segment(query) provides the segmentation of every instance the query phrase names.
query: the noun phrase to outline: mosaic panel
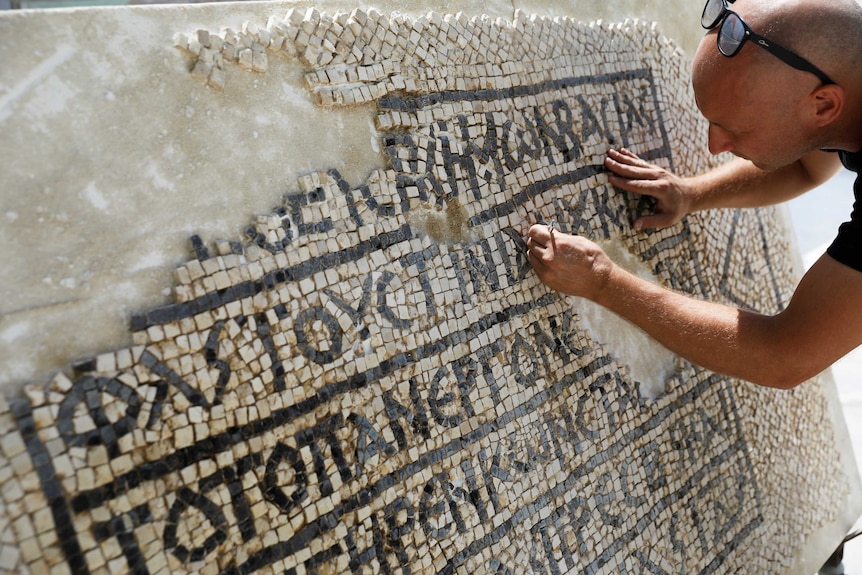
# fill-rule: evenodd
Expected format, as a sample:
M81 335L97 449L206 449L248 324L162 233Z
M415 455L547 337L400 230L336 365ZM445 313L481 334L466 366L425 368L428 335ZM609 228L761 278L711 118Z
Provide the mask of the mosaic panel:
M693 215L671 229L643 233L631 229L632 216L650 205L610 187L601 163L609 146L626 146L647 159L686 174L709 167L699 141L706 131L693 110L684 58L646 24L602 25L516 15L512 21L460 15L410 17L358 10L333 14L293 10L262 25L178 33L175 45L189 54L190 73L214 90L268 72L271 58L298 58L306 68L305 83L321 106L374 105L385 166L354 187L332 169L306 174L237 238L211 243L191 237L192 258L177 268L173 302L132 316L133 345L78 362L46 387L30 386L24 396L1 402L0 572L9 573L397 574L730 573L788 573L800 542L848 491L828 428L814 424L828 412L817 382L779 396L679 361L661 396L645 397L621 353L592 338L567 298L546 289L527 265L523 237L530 223L555 220L559 230L622 244L670 288L771 313L781 309L795 283L780 220L771 209ZM792 466L777 455L776 436L790 427L801 437ZM805 509L795 511L784 495L805 486Z

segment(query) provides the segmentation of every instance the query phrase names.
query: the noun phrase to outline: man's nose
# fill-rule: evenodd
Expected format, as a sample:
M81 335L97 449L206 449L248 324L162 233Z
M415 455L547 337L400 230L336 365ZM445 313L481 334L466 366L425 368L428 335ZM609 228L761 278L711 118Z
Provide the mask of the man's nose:
M716 155L733 149L732 140L727 132L719 127L714 125L710 125L708 131L708 148L711 154Z

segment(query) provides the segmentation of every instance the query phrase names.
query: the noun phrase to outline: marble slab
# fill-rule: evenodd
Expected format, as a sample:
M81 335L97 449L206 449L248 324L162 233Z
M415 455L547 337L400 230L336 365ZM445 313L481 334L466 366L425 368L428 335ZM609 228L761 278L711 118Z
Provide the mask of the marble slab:
M828 372L791 391L767 390L690 365L607 313L544 288L526 262L523 236L531 223L554 221L559 230L591 237L633 271L674 290L771 314L783 309L799 277L798 258L781 208L696 213L666 231L635 231L631 219L650 205L611 187L601 163L609 147L626 147L683 175L717 165L705 149L706 126L694 106L685 54L647 22L587 23L570 16L448 11L441 5L419 15L370 8L320 9L303 5L268 3L70 11L64 19L33 12L0 16L0 48L14 56L0 68L0 150L13 160L0 173L4 246L4 298L0 338L19 351L2 357L8 383L0 403L0 573L315 574L812 573L824 562L861 511L858 475ZM129 291L128 324L42 381L39 366L67 341L101 329L99 307ZM64 320L88 304L93 323ZM115 262L122 275L102 274Z

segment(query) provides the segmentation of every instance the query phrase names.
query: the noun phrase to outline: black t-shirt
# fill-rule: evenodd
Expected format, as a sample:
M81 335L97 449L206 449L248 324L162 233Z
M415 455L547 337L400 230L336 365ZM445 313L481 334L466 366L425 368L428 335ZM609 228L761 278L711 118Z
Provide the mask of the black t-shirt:
M827 250L827 254L837 261L858 271L862 271L862 183L858 174L854 184L855 201L850 221L843 223L839 228L837 237ZM851 153L840 151L839 155L844 166L849 170L858 173L862 167L862 152Z

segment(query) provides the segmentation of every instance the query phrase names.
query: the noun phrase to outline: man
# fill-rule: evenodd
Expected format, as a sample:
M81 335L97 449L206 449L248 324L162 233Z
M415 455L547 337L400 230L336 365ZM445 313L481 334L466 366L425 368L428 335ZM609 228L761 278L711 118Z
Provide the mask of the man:
M697 105L709 123L708 140L710 153L730 152L738 157L713 171L690 178L679 177L624 150L611 150L605 162L612 185L632 193L652 195L658 201L654 214L635 220L635 228L670 226L689 213L708 208L764 206L790 199L825 181L839 169L841 160L851 170L862 168L862 9L855 0L741 0L729 6L725 0L708 0L702 23L709 30L694 56L692 78ZM555 290L590 299L633 322L673 352L705 368L770 387L789 388L813 377L862 342L862 183L858 178L854 187L857 201L851 222L842 226L833 246L806 272L784 312L771 316L698 300L661 288L619 268L591 241L534 224L528 232L529 260L543 282Z

